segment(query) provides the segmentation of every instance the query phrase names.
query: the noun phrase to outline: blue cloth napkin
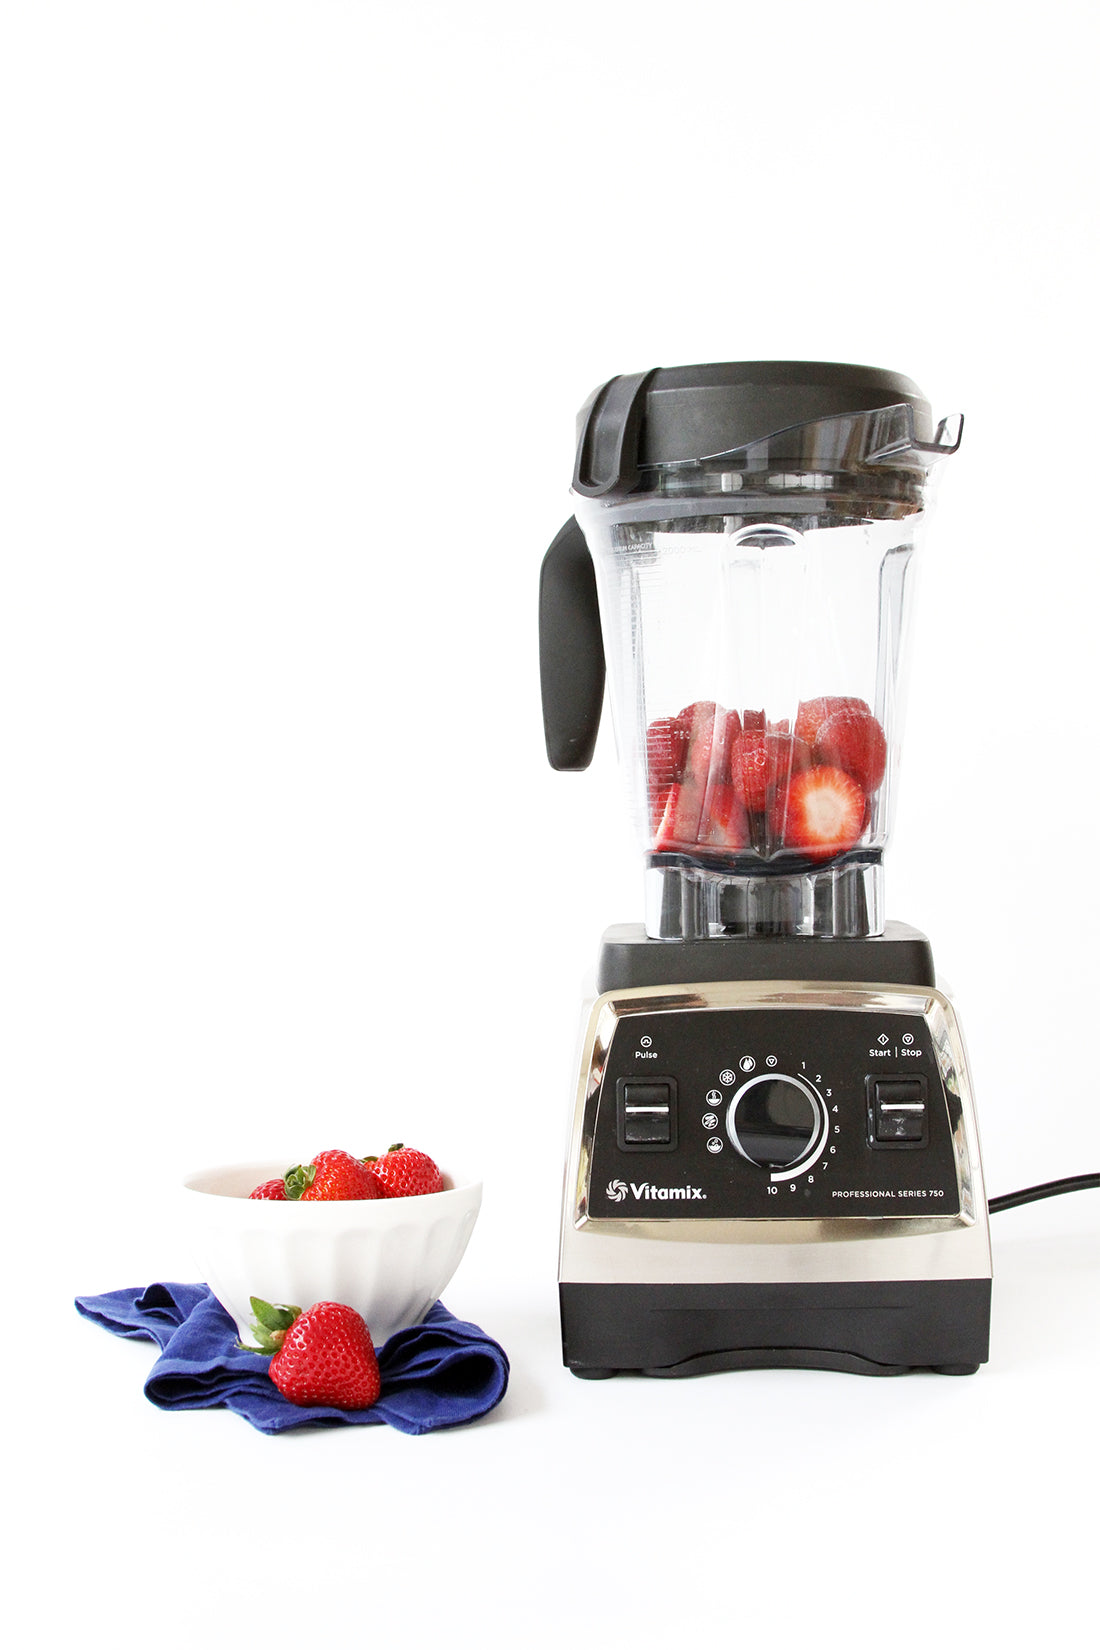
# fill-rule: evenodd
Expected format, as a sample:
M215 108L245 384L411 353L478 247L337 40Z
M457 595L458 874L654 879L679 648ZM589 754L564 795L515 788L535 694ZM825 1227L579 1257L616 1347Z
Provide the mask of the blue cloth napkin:
M405 1433L418 1434L468 1423L490 1411L505 1395L510 1367L503 1349L475 1325L457 1319L438 1301L421 1324L395 1333L378 1352L382 1394L372 1408L348 1411L326 1406L297 1406L285 1398L268 1375L268 1356L239 1349L236 1324L204 1284L155 1283L144 1289L124 1289L75 1299L78 1312L119 1336L153 1340L161 1350L144 1385L147 1398L165 1410L225 1407L247 1419L257 1430L272 1434L309 1424L388 1424Z

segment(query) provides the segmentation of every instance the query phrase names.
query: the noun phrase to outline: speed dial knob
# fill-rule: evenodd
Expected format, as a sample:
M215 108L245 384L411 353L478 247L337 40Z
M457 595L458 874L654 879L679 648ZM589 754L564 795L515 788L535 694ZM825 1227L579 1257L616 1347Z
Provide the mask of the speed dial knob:
M751 1080L730 1105L727 1126L732 1143L743 1156L760 1166L772 1169L790 1168L810 1154L824 1125L821 1102L808 1085L797 1078L784 1075L766 1075Z

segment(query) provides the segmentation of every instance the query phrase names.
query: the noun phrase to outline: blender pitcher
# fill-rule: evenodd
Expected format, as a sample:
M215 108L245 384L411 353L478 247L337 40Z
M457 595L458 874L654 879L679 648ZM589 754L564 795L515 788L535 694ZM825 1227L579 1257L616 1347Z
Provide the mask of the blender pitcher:
M540 598L543 702L548 754L555 768L587 767L598 728L607 658L613 720L636 829L646 856L646 933L653 940L745 935L865 937L884 931L882 863L896 795L915 551L928 512L933 465L959 446L962 418L934 422L917 386L891 371L839 364L764 361L662 369L611 379L580 412L574 488L576 511L545 557Z

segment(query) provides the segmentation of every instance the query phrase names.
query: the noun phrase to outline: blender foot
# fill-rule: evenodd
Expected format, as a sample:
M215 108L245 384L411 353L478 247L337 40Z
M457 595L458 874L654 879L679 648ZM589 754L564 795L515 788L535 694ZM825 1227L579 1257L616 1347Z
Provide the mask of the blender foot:
M602 1380L612 1378L619 1372L612 1368L592 1367L581 1368L577 1367L572 1367L571 1372L576 1378L586 1380Z

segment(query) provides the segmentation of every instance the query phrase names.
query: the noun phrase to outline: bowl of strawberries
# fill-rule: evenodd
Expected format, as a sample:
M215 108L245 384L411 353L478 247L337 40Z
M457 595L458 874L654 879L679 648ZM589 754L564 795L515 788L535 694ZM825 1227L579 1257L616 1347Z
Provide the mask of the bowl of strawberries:
M467 1247L481 1203L481 1183L441 1169L427 1153L401 1143L376 1156L361 1158L342 1150L321 1150L311 1161L291 1165L271 1160L214 1167L188 1175L182 1188L183 1222L203 1280L232 1317L245 1341L254 1329L254 1300L308 1307L318 1302L341 1302L363 1316L377 1347L396 1331L420 1323L452 1277Z

